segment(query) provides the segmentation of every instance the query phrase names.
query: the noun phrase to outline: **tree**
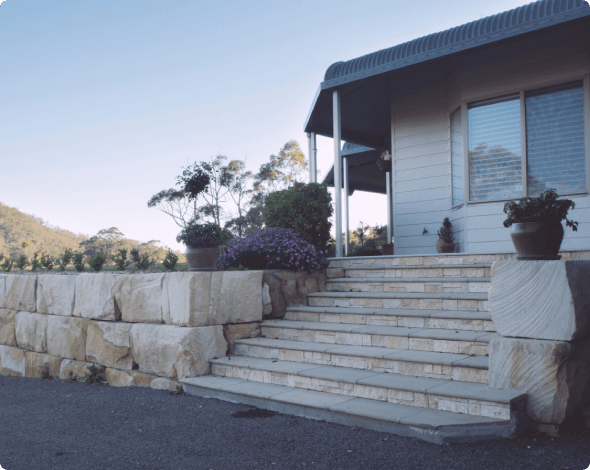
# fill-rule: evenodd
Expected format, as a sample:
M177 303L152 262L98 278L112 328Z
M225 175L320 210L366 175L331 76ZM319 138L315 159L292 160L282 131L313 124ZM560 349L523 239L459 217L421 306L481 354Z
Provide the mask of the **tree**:
M269 193L281 189L287 189L296 181L302 182L301 176L307 169L307 162L305 156L296 140L291 140L282 147L278 155L271 155L268 163L261 165L259 172L255 175L254 184L254 190Z
M206 191L202 193L205 203L201 208L203 214L212 218L214 223L221 226L221 217L224 212L221 203L225 202L225 197L230 191L230 186L235 179L235 174L230 170L229 165L224 167L223 163L228 157L221 155L217 155L210 158L210 162L201 162L200 167L209 177L210 183Z
M170 189L161 191L153 196L148 202L148 208L157 207L161 211L171 216L176 224L181 227L185 228L192 223L198 220L199 218L195 202L193 211L191 215L191 202L186 194L181 190L177 190L172 188Z
M228 182L229 194L237 208L237 217L233 218L226 222L225 227L231 230L237 236L242 237L249 222L244 206L245 198L252 193L252 189L248 189L248 182L253 176L252 171L245 171L246 163L239 160L232 160L227 166L227 170L230 176Z

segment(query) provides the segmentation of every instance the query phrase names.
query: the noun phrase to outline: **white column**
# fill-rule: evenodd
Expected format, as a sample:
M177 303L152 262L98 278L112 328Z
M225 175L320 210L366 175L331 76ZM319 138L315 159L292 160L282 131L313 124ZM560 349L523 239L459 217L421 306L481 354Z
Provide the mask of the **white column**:
M312 171L313 173L311 182L316 183L317 183L317 150L316 133L311 133L311 143L312 149L311 147L312 163Z
M345 251L345 255L348 255L349 249L349 193L349 174L348 161L347 157L343 157L343 173L344 181L345 203L344 213L345 215L345 246L344 244Z
M312 139L312 135L311 133L307 133L308 145L308 149L309 171L309 182L312 183L314 182L313 175L313 160Z
M392 243L393 229L392 192L392 173L388 172L385 174L386 178L386 187L387 209L387 242L388 244Z
M335 198L335 228L336 236L335 257L343 257L342 242L342 179L341 156L341 111L340 94L338 90L333 90L333 130L334 152L334 176Z

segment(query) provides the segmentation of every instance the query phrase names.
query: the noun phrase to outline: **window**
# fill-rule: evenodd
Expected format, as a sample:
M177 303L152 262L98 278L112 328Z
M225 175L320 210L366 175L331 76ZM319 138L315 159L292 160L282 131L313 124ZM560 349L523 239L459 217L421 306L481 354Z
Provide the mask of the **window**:
M584 101L582 81L471 103L467 108L468 136L469 200L475 202L518 198L523 197L526 177L526 195L537 196L546 189L555 188L560 194L586 191L585 145L584 138ZM453 179L453 204L455 204L455 168L453 148L455 141L451 122L452 142L451 146ZM522 168L524 163L522 153L526 145L526 169ZM524 96L524 105L520 100Z
M452 193L452 206L456 206L464 202L463 197L463 145L462 130L461 107L451 114L451 141Z

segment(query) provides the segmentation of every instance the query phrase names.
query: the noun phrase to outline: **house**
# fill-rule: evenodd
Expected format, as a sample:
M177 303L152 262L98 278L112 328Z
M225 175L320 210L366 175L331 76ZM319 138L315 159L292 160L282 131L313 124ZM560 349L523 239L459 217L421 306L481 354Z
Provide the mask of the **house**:
M395 237L395 255L436 253L437 230L446 216L453 224L457 253L514 253L509 230L502 226L504 202L526 196L537 196L545 189L553 188L577 204L570 217L580 223L578 232L567 229L561 250L589 250L590 244L590 4L583 0L541 0L527 5L344 62L336 62L329 67L315 97L304 127L312 146L317 134L334 138L334 165L323 182L346 189L343 202L342 191L335 191L337 256L342 256L342 220L343 204L354 190L387 193L388 221ZM383 174L373 163L383 154L391 154L391 171Z

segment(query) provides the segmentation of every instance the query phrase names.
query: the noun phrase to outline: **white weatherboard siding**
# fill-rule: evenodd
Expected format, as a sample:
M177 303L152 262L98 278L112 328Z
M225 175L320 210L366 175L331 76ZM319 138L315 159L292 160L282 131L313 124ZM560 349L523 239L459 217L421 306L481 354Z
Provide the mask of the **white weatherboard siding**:
M510 57L510 47L493 51L487 56L474 53L468 67L451 75L447 82L392 104L392 144L394 164L394 230L396 255L436 253L437 232L445 216L449 218L453 226L457 252L482 253L515 253L510 237L510 229L504 228L502 223L505 218L503 211L504 202L472 203L452 209L451 178L450 115L463 102L470 102L517 92L521 89L532 89L580 79L590 71L590 61L587 45L562 47L558 39L540 49L535 46L535 38L523 40L530 43L530 52L524 56ZM576 209L570 212L570 218L579 222L578 232L566 227L562 250L590 249L590 197L586 195L567 196L576 202Z

